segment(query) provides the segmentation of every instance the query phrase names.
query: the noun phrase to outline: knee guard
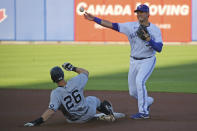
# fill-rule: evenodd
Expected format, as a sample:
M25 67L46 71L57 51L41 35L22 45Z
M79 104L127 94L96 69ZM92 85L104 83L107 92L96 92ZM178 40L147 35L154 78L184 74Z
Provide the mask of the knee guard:
M113 110L112 106L108 101L104 100L103 103L102 101L99 107L97 107L97 111L101 112L107 115L113 115Z

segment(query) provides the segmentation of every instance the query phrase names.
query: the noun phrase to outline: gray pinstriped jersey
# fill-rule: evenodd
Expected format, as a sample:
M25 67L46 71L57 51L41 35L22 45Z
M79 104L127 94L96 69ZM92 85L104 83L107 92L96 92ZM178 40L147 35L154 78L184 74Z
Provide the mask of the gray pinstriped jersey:
M153 56L155 55L156 51L151 48L148 44L148 42L142 40L137 36L136 32L138 29L140 24L138 23L140 22L129 22L125 23L118 23L119 28L119 32L123 33L123 34L127 35L128 39L130 43L131 49L131 56L139 58L145 57L144 58L148 57ZM150 26L147 27L147 29L152 39L156 42L162 42L162 38L160 29L156 26L154 24L150 23Z
M62 106L65 108L67 113L65 114L68 118L69 119L73 120L77 119L85 113L87 112L88 108L88 106L86 102L83 94L83 90L88 80L88 76L86 74L82 73L74 77L68 81L65 87L58 87L51 92L49 107L51 109L55 111L56 111Z

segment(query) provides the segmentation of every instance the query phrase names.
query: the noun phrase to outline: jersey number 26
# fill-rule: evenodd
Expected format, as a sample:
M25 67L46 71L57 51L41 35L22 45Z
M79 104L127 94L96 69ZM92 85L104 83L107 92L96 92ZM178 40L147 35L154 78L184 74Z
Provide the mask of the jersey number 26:
M65 103L66 101L66 106L68 110L74 106L74 103L79 103L81 101L81 97L79 93L78 94L78 90L74 90L72 93L72 95L69 95L64 98ZM73 102L73 100L74 100L74 101Z

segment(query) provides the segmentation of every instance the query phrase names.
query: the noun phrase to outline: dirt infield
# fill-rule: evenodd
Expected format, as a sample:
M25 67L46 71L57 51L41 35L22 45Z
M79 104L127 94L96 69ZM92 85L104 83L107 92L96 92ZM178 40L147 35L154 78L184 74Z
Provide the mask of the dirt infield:
M70 124L65 121L65 119L60 112L57 112L55 116L42 125L38 127L23 127L24 123L32 120L39 117L45 110L48 106L49 98L50 94L50 90L10 90L0 89L0 101L1 105L0 110L0 131L22 131L26 130L31 131L31 130L40 131L77 131L126 131L196 131L197 129L197 94L170 93L148 93L155 98L155 102L151 108L151 119L147 120L132 120L128 117L132 114L137 112L137 103L134 99L129 96L128 92L112 91L86 91L84 95L91 95L99 97L101 100L106 99L112 101L115 112L121 112L126 113L127 117L119 120L113 123L106 122L102 121L93 120L87 123L83 124Z

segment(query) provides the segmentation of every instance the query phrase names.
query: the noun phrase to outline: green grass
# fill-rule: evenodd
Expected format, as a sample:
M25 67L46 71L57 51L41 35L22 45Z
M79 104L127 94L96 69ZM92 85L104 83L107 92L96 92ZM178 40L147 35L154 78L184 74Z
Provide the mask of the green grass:
M89 81L86 87L87 90L128 90L127 77L129 67L129 63L130 47L129 45L0 45L0 88L7 88L30 89L52 89L57 86L51 82L49 72L52 67L57 65L61 66L61 64L68 61L77 66L87 69L90 73ZM163 52L157 55L157 60L156 67L153 73L147 82L147 87L149 91L164 92L178 92L197 93L197 46L191 45L185 45L183 46L164 46ZM65 72L66 80L76 75L74 72Z

